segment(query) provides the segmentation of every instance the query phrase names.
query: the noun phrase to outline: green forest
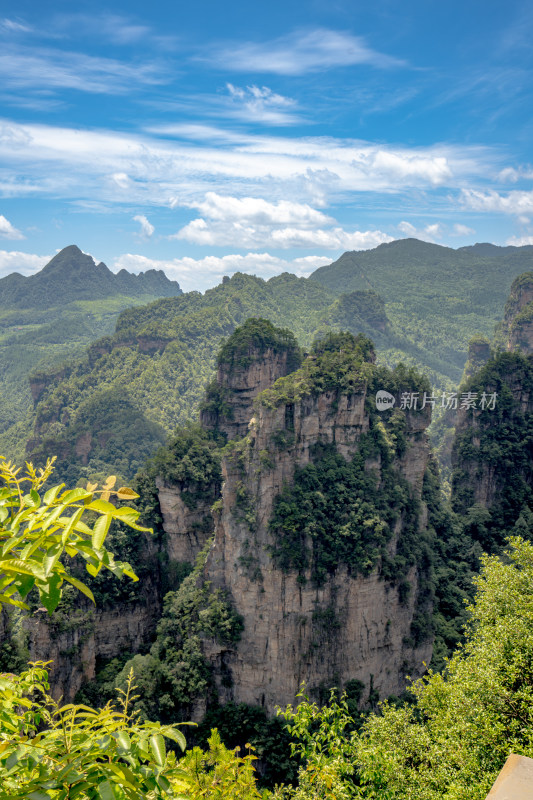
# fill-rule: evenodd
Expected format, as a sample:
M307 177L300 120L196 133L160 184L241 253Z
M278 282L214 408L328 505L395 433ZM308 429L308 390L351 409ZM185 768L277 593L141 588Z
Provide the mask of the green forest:
M268 798L272 800L342 798L483 800L510 752L533 757L533 618L533 371L526 338L533 304L504 306L514 276L523 273L529 253L473 247L456 251L407 239L363 253L350 253L306 279L285 273L268 281L238 273L202 295L156 284L164 298L135 293L70 300L56 323L54 306L40 311L30 290L26 299L16 280L7 283L13 299L0 344L7 363L2 447L7 459L27 453L35 465L20 471L4 457L0 462L0 601L4 637L0 649L0 800L110 800L130 798ZM246 369L266 352L286 355L287 372L255 399L254 414L280 412L284 423L261 452L256 477L267 476L275 460L293 457L295 406L310 398L328 396L336 409L342 398L364 395L367 428L359 433L357 454L346 459L335 443L319 440L277 493L268 525L273 567L319 593L341 566L362 579L376 573L405 607L415 598L407 646L434 641L427 673L399 696L381 697L371 680L302 687L293 704L269 717L261 706L220 701L220 690L231 690L232 678L222 659L218 685L204 643L231 651L245 630L231 594L206 578L214 530L221 520L223 483L231 469L243 469L253 436L230 441L217 425L232 418L232 395L215 376ZM30 664L25 613L48 612L52 634L94 629L97 610L129 613L150 604L158 612L157 626L136 650L97 660L95 677L83 684L73 702L63 706L51 697L46 663ZM440 450L431 456L416 491L403 475L412 442L426 434L408 431L406 412L398 407L379 413L373 400L376 391L429 393L437 387L472 394L497 393L497 406L435 416L435 438ZM170 559L159 492L162 483L177 488L187 513L210 507L201 525L206 544L194 563ZM239 483L232 512L253 533L257 520L250 498ZM317 607L311 623L326 630L340 625L331 607ZM242 562L252 582L264 580L252 549ZM522 351L505 347L516 319L524 331ZM27 388L14 417L18 388L30 374L34 405ZM531 283L531 273L514 281L511 299ZM197 422L200 409L216 422L208 429ZM70 649L74 664L82 652L79 642ZM51 271L66 269L63 256Z
M365 253L347 253L331 266L319 268L308 280L286 273L267 280L237 273L203 294L196 292L162 299L121 312L114 330L65 363L53 375L41 370L33 375L34 384L41 387L34 410L27 411L24 427L4 436L4 451L11 457L22 457L21 441L27 439L27 454L37 462L51 452L58 454L58 473L71 483L116 471L130 481L140 465L126 431L137 423L143 429L141 455L152 454L176 426L194 418L215 367L216 354L222 340L249 317L263 317L280 327L290 327L305 351L315 338L335 329L367 334L375 343L379 363L394 367L399 361L422 370L436 388L454 389L460 381L470 340L475 335L492 336L494 326L500 321L512 279L530 265L530 251L486 253L470 249L454 250L413 240L401 240ZM110 446L86 439L91 432L85 421L85 403L100 420L102 440L110 441ZM115 389L129 406L117 421L113 406ZM123 450L120 460L114 443Z

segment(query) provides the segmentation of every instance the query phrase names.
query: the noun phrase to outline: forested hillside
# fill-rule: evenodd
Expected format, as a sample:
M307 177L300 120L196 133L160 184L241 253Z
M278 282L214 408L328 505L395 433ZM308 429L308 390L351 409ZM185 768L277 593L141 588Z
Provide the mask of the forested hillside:
M512 278L532 260L531 248L488 248L481 246L457 251L413 240L402 240L361 253L346 253L334 264L318 269L309 280L286 273L267 280L237 273L203 295L195 291L122 312L113 334L93 344L77 362L71 361L54 375L38 374L33 381L35 399L34 430L27 453L38 459L51 451L59 455L58 469L71 483L95 473L116 472L129 479L144 460L177 425L194 417L206 383L212 376L219 342L250 316L265 317L278 326L289 326L305 349L315 336L342 329L370 336L376 345L378 362L393 366L401 361L424 371L433 386L452 389L460 382L469 338L481 332L490 334L500 317ZM134 424L141 432L137 448L130 436Z
M501 320L503 309L513 279L533 266L533 246L499 248L493 245L481 244L456 250L412 239L383 244L372 250L345 253L333 264L319 268L310 277L337 294L363 289L376 291L385 301L388 317L400 335L427 351L440 360L442 372L457 384L466 358L468 342L474 334L492 336L495 324Z
M372 293L358 292L341 303L319 284L286 273L268 281L239 273L203 295L197 292L158 301L142 308L133 308L120 314L114 334L91 345L83 358L70 364L50 384L46 375L37 376L41 393L35 412L35 431L29 453L37 460L49 451L59 455L58 469L71 483L97 472L117 472L130 478L147 457L176 426L195 416L206 385L213 375L216 354L221 341L250 316L266 317L276 325L285 326L289 320L300 342L309 345L316 331L346 326L354 330L375 334L376 339L386 345L389 337L383 303ZM147 432L138 439L131 438L134 430ZM116 413L114 405L120 396L120 413Z
M82 354L89 343L102 336L113 332L118 313L134 305L143 305L157 298L182 294L178 284L168 279L163 272L152 270L136 276L123 270L115 275L102 263L96 265L92 258L73 245L63 249L37 274L27 277L13 273L0 280L0 391L2 399L0 410L0 453L21 459L24 454L24 446L31 430L32 399L28 377L34 370L42 370Z

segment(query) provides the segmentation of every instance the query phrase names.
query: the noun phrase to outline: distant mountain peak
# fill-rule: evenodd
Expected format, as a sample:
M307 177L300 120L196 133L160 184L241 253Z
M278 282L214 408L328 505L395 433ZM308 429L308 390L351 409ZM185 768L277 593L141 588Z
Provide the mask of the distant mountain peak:
M0 280L0 300L4 306L15 308L39 307L42 303L50 307L79 300L91 300L120 295L132 297L150 296L157 297L170 297L183 294L178 283L169 279L162 270L149 270L138 275L130 273L123 269L116 275L102 262L96 263L92 256L82 251L77 245L73 244L62 249L36 274L13 281L12 275Z

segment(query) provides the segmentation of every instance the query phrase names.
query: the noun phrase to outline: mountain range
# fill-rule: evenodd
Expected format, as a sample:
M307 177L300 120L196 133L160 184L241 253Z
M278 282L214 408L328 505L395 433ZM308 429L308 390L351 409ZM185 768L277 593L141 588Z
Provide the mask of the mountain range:
M20 460L24 454L24 444L31 430L32 421L29 415L32 405L28 376L34 369L48 369L67 359L81 355L90 342L113 331L119 312L134 305L145 304L155 299L180 295L181 290L177 282L169 280L163 272L152 270L135 276L122 269L116 276L102 263L97 264L76 246L72 245L63 249L38 273L26 277L16 272L0 279L0 389L2 400L0 407L0 452Z

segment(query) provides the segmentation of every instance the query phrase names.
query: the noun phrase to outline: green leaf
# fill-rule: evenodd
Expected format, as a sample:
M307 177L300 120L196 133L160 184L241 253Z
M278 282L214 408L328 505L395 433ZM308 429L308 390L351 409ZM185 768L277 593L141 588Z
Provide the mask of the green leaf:
M31 793L27 795L28 800L52 800L52 796L46 792L38 790Z
M47 550L46 554L43 559L42 562L44 569L45 576L48 577L53 570L62 553L64 549L61 544L55 544Z
M105 514L114 514L117 510L115 506L108 502L101 499L96 499L88 504L86 508Z
M40 566L32 562L26 562L20 559L8 559L6 560L0 560L0 573L5 572L33 576L43 579L43 572Z
M67 491L62 495L60 499L63 504L71 504L78 501L89 499L93 495L85 489L79 488L75 488L75 489Z
M55 500L60 491L62 490L65 485L64 483L55 486L50 488L45 494L43 500L46 505L51 505Z
M14 606L25 610L29 610L29 606L25 603L12 598L12 597L4 594L0 594L0 605L5 604Z
M98 785L98 792L102 800L117 800L117 796L111 783L106 780Z
M103 545L109 529L112 519L111 514L105 514L98 519L95 524L93 529L92 542L93 548L100 550Z
M64 574L63 576L64 580L71 584L85 595L95 604L94 596L91 590L82 582L70 575Z
M62 535L62 543L65 545L72 531L78 523L85 510L84 508L80 508L73 514L69 521L67 525L64 529Z
M128 734L124 731L120 731L117 737L117 742L120 747L125 750L131 750L131 742Z
M126 562L119 562L122 570L123 574L130 578L134 581L138 581L139 579L135 572L133 570L130 564Z
M54 574L49 578L47 587L43 589L38 582L37 587L38 587L41 601L50 615L51 615L56 608L61 598L61 588L63 581L60 575Z
M166 749L164 739L162 735L158 734L150 737L150 746L156 762L160 766L164 766L166 758Z
M185 751L186 747L186 741L185 737L182 732L173 728L168 728L161 730L164 736L179 744L182 751Z

